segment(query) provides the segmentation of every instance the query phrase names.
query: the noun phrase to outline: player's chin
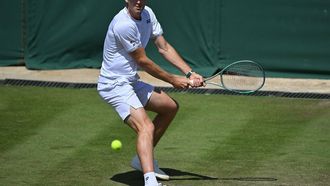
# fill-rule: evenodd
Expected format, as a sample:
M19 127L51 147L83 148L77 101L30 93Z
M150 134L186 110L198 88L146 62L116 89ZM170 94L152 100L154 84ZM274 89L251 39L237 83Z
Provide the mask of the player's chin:
M135 8L136 12L137 12L141 13L144 9L144 7L137 7Z

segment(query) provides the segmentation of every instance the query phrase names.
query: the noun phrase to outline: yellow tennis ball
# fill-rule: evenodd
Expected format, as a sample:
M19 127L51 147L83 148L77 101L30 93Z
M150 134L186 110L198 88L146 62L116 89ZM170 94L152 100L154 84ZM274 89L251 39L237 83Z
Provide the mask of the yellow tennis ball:
M113 140L111 144L111 148L114 150L120 150L122 148L122 144L120 140Z

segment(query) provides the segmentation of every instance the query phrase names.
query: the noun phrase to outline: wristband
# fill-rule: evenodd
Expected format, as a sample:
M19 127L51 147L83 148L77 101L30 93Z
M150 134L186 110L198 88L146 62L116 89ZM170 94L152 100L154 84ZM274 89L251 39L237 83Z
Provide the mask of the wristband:
M185 78L190 78L191 74L192 76L193 71L189 71L185 76L187 77Z

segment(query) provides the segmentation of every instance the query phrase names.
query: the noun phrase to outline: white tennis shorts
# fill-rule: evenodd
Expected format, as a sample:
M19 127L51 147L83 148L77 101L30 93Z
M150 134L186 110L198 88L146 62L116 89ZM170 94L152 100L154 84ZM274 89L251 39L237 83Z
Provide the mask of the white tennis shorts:
M99 83L97 88L100 96L109 104L114 108L124 122L130 115L130 108L132 107L136 109L146 106L151 96L154 89L152 85L145 83L141 81L136 81L133 83L120 83L115 85L111 84Z

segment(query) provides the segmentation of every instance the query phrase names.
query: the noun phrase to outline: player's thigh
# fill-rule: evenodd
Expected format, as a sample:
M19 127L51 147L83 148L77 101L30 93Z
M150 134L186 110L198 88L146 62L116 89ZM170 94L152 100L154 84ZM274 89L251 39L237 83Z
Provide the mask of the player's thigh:
M177 111L179 106L178 107L178 103L167 94L165 92L161 91L154 91L151 96L146 106L145 105L146 110L153 111L158 113L162 113L172 111Z

